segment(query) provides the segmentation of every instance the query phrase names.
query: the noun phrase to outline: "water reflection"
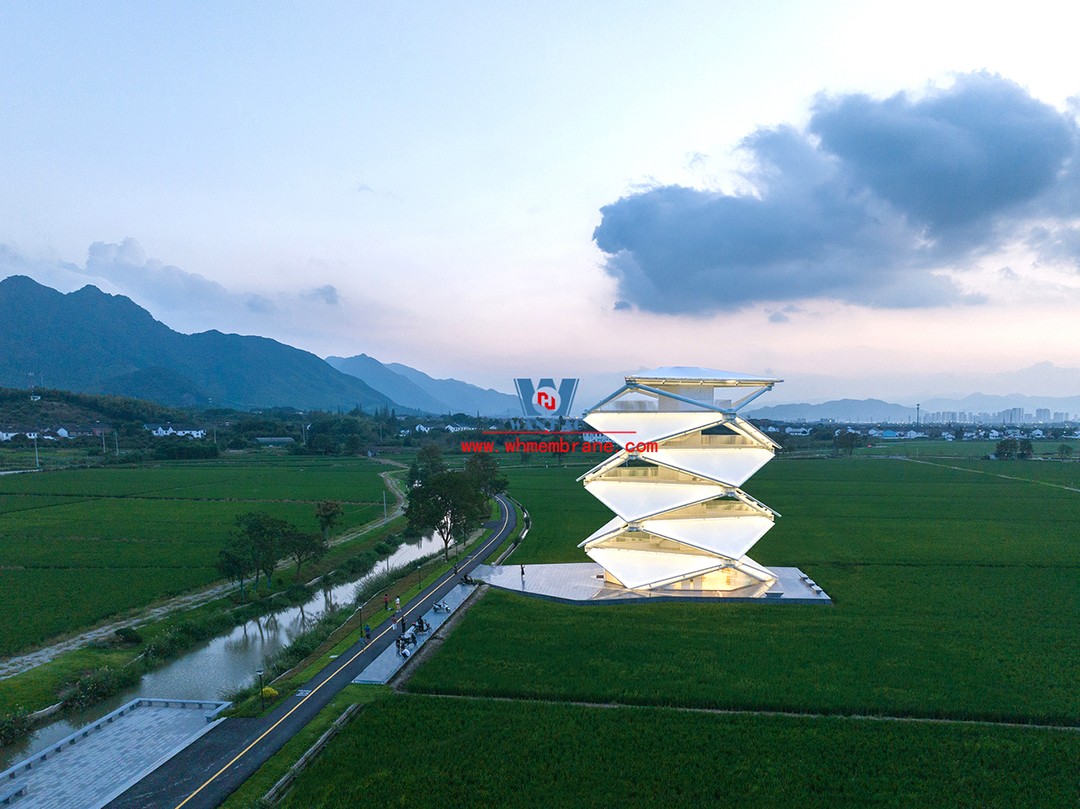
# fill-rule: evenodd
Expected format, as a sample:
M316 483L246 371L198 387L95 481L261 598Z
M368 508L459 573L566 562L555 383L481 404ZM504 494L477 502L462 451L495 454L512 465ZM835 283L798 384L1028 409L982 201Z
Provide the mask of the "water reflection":
M356 587L365 583L369 576L317 592L307 603L255 618L191 649L185 654L162 667L143 676L138 684L92 707L42 727L21 744L0 748L0 770L43 749L127 702L140 697L166 697L178 699L215 699L228 690L248 685L254 681L256 670L264 667L267 659L311 626L328 610L351 603ZM414 542L403 544L369 575L376 575L390 569L399 567L442 549L442 542L435 534Z

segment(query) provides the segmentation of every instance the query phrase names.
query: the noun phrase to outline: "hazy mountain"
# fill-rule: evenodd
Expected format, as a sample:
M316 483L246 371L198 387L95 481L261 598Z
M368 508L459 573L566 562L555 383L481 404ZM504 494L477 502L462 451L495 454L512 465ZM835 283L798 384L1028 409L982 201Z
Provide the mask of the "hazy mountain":
M1027 413L1034 413L1036 409L1043 408L1056 412L1066 412L1070 415L1080 413L1080 395L1058 397L1018 394L1000 395L976 393L960 398L931 398L922 403L922 412L949 411L976 413L984 412L991 414L1014 408L1022 408Z
M317 356L270 339L211 331L188 335L175 332L124 296L105 294L92 285L65 295L21 275L0 280L0 386L25 388L29 383L82 392L107 393L149 399L173 406L207 404L226 407L251 408L280 405L318 409L394 407L396 403L357 378L339 372Z
M783 421L796 421L800 419L811 422L827 419L851 423L910 423L916 420L916 408L874 399L858 400L844 399L815 404L784 404L754 409L745 414L750 418ZM1006 396L996 395L973 394L960 399L927 399L920 403L921 419L925 421L935 413L950 412L978 415L985 413L992 417L1006 410L1022 408L1025 413L1034 415L1038 408L1049 409L1051 414L1064 412L1071 418L1080 412L1080 396L1066 397L1044 397L1015 394Z
M401 374L388 368L377 360L365 354L361 354L346 358L333 356L327 357L326 361L338 370L362 380L367 384L401 405L432 413L447 413L447 403L431 395L412 381Z
M778 421L796 421L800 419L810 422L831 419L839 422L862 423L899 423L914 422L916 415L915 408L873 399L856 400L852 399L840 399L817 404L800 403L796 404L785 404L763 407L749 411L743 415L753 419L768 419Z
M389 363L386 367L400 374L416 384L431 395L447 403L447 407L443 412L474 414L478 412L483 415L506 417L514 417L522 414L521 405L516 395L506 394L490 388L483 388L455 379L435 379L420 371L398 363Z
M408 366L397 363L384 364L364 354L348 358L328 357L327 361L337 369L360 378L373 388L404 405L437 414L459 413L506 417L521 415L521 406L516 396L482 388L456 379L435 379L424 373Z

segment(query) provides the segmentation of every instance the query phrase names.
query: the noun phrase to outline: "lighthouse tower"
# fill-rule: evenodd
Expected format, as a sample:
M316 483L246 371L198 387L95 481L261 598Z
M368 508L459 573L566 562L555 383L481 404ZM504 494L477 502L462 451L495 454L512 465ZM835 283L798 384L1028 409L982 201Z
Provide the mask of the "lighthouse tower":
M606 581L634 590L676 590L729 591L747 587L763 593L777 576L747 556L748 551L773 526L777 513L742 490L741 485L773 457L778 445L736 413L739 409L769 390L780 380L702 368L666 367L625 377L626 385L586 412L584 420L622 449L581 477L586 489L617 515L578 546L604 569Z

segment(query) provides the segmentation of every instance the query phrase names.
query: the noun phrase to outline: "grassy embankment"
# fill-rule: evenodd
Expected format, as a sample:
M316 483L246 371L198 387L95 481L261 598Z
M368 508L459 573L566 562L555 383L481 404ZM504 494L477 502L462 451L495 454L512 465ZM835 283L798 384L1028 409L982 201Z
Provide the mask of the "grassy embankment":
M493 590L410 680L410 691L479 697L479 701L398 695L373 706L347 728L299 783L289 805L346 806L357 800L447 805L552 803L576 806L615 799L638 805L709 800L735 794L763 798L822 797L837 805L1060 806L1076 802L1080 735L1075 731L839 718L866 715L1080 725L1080 696L1074 687L1080 664L1080 604L1075 597L1080 493L995 475L1056 480L1071 464L980 464L983 475L908 461L858 459L773 462L746 485L746 489L785 514L752 553L763 564L800 566L835 598L834 607L769 604L653 604L575 608ZM575 544L607 519L606 510L573 481L581 469L508 468L514 493L532 513L533 527L511 562L581 561ZM838 715L830 718L689 714L675 707ZM534 701L624 703L624 709L539 704ZM349 778L333 775L347 758ZM497 772L480 761L500 760Z

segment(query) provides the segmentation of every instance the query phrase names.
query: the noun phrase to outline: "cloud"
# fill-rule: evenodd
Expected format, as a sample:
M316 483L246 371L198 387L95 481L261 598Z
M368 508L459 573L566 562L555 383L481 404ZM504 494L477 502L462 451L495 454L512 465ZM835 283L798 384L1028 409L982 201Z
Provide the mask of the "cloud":
M21 273L63 292L73 291L91 283L108 293L125 295L181 331L194 331L212 328L258 333L295 323L307 333L313 318L326 326L327 306L335 307L340 313L341 294L334 285L326 284L303 292L238 290L230 289L203 276L149 257L138 241L129 237L118 243L96 242L89 247L85 266L49 258L36 258L24 255L14 247L0 243L0 277Z
M232 296L223 286L202 276L147 257L141 246L135 239L128 237L119 244L96 242L90 246L84 274L106 279L131 295L150 301L167 310L182 310L197 306L212 306L226 301Z
M1070 163L1078 151L1076 120L1035 99L1016 84L984 72L959 77L950 88L933 90L919 99L902 92L881 101L863 95L819 96L806 130L785 126L759 129L741 142L752 166L743 176L751 192L736 194L674 186L645 187L605 207L593 239L606 256L605 268L619 283L618 297L642 309L666 313L706 313L763 303L822 297L874 307L916 307L979 302L982 298L965 294L941 269L956 269L1039 226L1046 252L1074 251L1068 230L1070 218L1080 214L1080 184Z
M340 295L337 289L332 285L328 284L312 290L304 295L305 297L315 300L320 300L326 304L332 306L337 306L340 302Z
M802 312L802 308L792 304L789 304L781 309L769 311L768 320L773 323L786 323L791 321L791 314Z
M245 302L246 308L253 313L262 314L269 314L275 312L277 308L271 299L259 294L253 294L248 297Z
M808 130L819 137L823 149L838 158L854 180L897 208L914 223L928 227L933 235L986 221L1037 197L1055 185L1057 175L1076 148L1075 123L1050 106L1036 100L1016 84L982 72L959 77L950 90L933 92L918 100L902 92L880 102L860 94L819 100Z

